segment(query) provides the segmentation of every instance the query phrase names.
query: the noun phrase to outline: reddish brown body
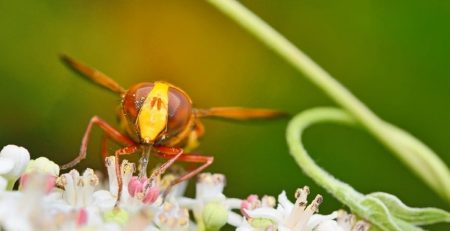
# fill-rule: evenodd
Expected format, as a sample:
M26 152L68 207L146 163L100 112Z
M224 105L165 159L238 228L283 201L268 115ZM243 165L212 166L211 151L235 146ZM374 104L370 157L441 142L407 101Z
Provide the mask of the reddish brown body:
M184 161L201 165L170 183L173 185L190 178L204 169L213 162L213 157L209 156L185 153L184 150L191 150L197 146L197 139L204 134L204 130L199 118L204 117L218 117L238 120L279 117L285 113L268 109L249 109L234 107L220 107L205 109L194 109L190 98L183 90L169 83L157 81L137 84L126 90L106 75L66 56L62 56L62 60L72 69L96 84L121 95L122 101L120 109L118 113L120 124L125 133L120 132L95 115L91 120L84 134L79 154L75 159L60 168L65 169L74 166L86 157L88 141L93 125L99 126L105 134L102 144L102 154L105 159L107 155L107 140L111 139L125 147L115 151L116 162L116 172L119 189L117 202L119 202L122 188L121 175L119 164L119 156L132 154L141 150L142 155L139 167L141 177L146 176L146 168L150 154L160 157L169 159L169 161L162 165L156 172L160 174L176 161Z

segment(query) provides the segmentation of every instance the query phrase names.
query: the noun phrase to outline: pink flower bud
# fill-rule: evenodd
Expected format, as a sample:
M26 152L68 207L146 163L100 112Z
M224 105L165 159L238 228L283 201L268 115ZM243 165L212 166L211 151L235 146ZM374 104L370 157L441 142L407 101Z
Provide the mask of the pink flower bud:
M149 187L143 199L143 203L148 204L150 204L156 201L158 197L160 192L158 188L156 187Z
M253 203L259 200L259 197L258 196L253 194L254 195L250 195L247 197L247 201L251 203Z
M129 194L133 197L138 193L142 193L144 191L145 187L147 184L147 178L145 177L139 179L139 177L133 176L129 182L128 186L128 190Z
M248 214L244 211L247 210L252 210L260 206L260 202L258 196L256 195L251 195L247 197L247 199L242 201L241 204L241 209L240 207L241 212L244 216L248 218Z
M88 217L87 212L85 208L81 208L76 215L76 222L77 226L81 226L86 224L87 222Z

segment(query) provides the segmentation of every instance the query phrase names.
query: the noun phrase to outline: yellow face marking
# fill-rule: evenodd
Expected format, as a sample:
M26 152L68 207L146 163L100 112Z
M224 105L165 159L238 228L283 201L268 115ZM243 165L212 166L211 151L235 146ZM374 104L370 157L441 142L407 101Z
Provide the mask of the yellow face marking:
M153 142L164 129L166 129L167 124L168 120L168 97L169 85L165 83L161 82L155 82L154 88L150 91L141 108L136 122L139 129L141 140L147 143Z

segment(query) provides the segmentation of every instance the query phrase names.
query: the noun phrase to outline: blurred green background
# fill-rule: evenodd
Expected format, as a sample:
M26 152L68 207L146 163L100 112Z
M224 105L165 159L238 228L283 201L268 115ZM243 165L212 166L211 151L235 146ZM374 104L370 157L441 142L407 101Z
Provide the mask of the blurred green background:
M65 163L76 155L87 123L93 115L98 115L116 126L114 113L119 101L118 97L83 80L64 67L58 60L58 54L67 53L105 72L126 87L138 82L161 80L169 81L187 91L197 107L226 106L264 107L281 109L293 114L314 106L334 105L333 101L262 44L211 6L202 1L55 1L0 1L0 78L1 82L0 146L11 143L26 146L34 157L47 156L59 163ZM242 2L281 32L337 78L381 117L409 131L421 139L439 154L450 165L450 58L450 2L429 0L365 1L300 0L296 1L247 0ZM325 202L321 207L321 213L344 207L305 176L288 153L285 137L286 120L243 123L236 123L219 120L204 120L207 132L198 151L213 155L216 161L207 171L224 173L228 180L226 195L241 198L253 193L276 195L284 189L292 196L298 186L310 185L313 193L325 194ZM316 161L328 171L363 192L384 191L395 194L411 206L434 206L446 209L450 207L419 180L371 136L364 131L335 125L320 125L308 131L305 138L306 145ZM89 148L88 160L80 164L80 170L88 166L99 169L103 166L98 155L100 133L97 129ZM440 225L432 227L443 230L450 226Z

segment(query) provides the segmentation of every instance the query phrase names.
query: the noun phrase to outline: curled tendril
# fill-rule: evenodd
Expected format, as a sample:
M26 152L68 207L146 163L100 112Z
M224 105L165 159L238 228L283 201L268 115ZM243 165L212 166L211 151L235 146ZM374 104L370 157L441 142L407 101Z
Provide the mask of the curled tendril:
M313 124L322 123L336 123L350 125L358 125L357 121L344 111L336 108L316 108L305 111L294 117L288 125L287 134L287 138L291 153L298 164L304 171L309 176L340 201L348 206L354 213L370 222L382 230L422 230L417 225L425 225L440 222L450 222L450 213L436 208L411 208L402 203L399 199L392 195L380 192L365 195L357 191L347 184L335 178L327 172L319 167L308 154L301 141L304 130Z

